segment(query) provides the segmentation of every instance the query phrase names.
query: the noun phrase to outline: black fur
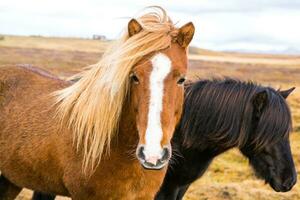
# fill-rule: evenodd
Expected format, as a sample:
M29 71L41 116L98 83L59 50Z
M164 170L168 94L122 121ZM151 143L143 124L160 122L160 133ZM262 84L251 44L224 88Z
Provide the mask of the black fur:
M285 99L292 90L282 91L277 91L272 88L260 86L251 82L242 82L231 79L223 80L209 80L199 81L188 85L186 89L186 94L182 118L173 138L172 145L174 152L173 160L168 167L168 171L163 184L155 199L159 200L163 199L178 200L182 198L191 183L203 175L214 157L233 147L238 147L245 156L249 158L250 162L258 176L265 179L275 191L280 191L284 192L290 190L296 182L296 173L290 149L289 138L289 134L291 130L291 116L290 111Z
M55 195L41 193L39 192L34 192L32 199L33 200L53 200L55 199Z

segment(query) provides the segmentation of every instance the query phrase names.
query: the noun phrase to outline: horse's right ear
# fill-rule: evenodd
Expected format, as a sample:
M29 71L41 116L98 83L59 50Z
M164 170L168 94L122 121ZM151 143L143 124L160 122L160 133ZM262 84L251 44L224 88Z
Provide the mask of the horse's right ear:
M255 110L259 116L261 114L263 109L264 109L268 102L268 95L266 91L265 90L260 92L256 93L252 100L253 105L255 109Z
M131 19L128 24L128 31L129 37L130 37L140 32L140 30L141 32L143 28L142 27L136 19Z
M295 89L295 87L293 87L287 90L280 90L279 92L282 97L286 99Z

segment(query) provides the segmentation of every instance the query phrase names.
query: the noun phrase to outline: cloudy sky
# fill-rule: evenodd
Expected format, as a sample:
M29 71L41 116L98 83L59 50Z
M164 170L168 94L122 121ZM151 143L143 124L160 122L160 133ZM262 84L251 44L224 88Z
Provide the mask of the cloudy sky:
M277 53L289 53L300 54L300 0L183 0L172 0L168 1L148 0L61 0L6 0L0 2L0 34L31 35L60 36L83 37L90 37L94 34L102 34L111 39L118 37L122 29L127 23L129 18L137 14L142 8L152 5L158 5L162 6L167 10L174 21L181 25L192 20L196 27L196 33L193 45L203 48L228 51L264 52Z

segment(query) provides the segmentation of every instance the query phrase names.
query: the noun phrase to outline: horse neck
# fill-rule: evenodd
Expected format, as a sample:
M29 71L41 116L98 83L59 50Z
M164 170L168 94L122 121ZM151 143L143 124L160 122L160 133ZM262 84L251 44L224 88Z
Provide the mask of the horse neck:
M183 135L184 133L177 129L172 140L172 144L174 148L176 159L175 159L178 163L174 164L177 165L177 164L181 165L180 161L184 162L182 164L188 160L192 163L189 164L192 165L197 166L200 175L205 172L205 171L214 158L230 149L234 148L236 146L234 145L231 146L218 144L218 142L215 142L209 141L203 138L203 140L196 145L191 146L189 147L183 144Z

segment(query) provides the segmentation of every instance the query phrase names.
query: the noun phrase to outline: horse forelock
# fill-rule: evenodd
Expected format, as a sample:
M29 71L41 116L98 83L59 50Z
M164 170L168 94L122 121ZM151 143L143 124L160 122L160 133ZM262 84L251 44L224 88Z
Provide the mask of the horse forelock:
M227 78L222 80L215 79L213 80L204 80L189 84L186 89L186 95L181 123L178 127L179 132L183 135L184 140L183 144L187 146L200 146L206 142L221 145L225 148L230 148L235 146L240 147L250 142L255 145L257 149L260 149L276 140L276 138L281 138L286 136L290 130L291 119L289 109L285 101L274 89L258 85L252 82L243 82L236 80ZM252 99L255 94L265 89L268 93L269 102L263 112L256 127L253 127L253 110Z
M109 153L110 144L111 140L118 130L118 126L124 102L129 90L129 75L137 62L149 54L170 47L173 38L177 31L173 24L162 8L158 7L149 7L150 11L137 19L142 26L143 30L130 38L126 30L121 38L112 45L104 54L102 58L97 64L90 66L90 68L74 76L78 81L69 87L61 90L54 93L58 107L57 111L63 125L68 123L68 128L72 130L74 134L74 140L77 150L83 151L83 169L85 173L89 173L89 171L93 171L99 163L105 148Z

